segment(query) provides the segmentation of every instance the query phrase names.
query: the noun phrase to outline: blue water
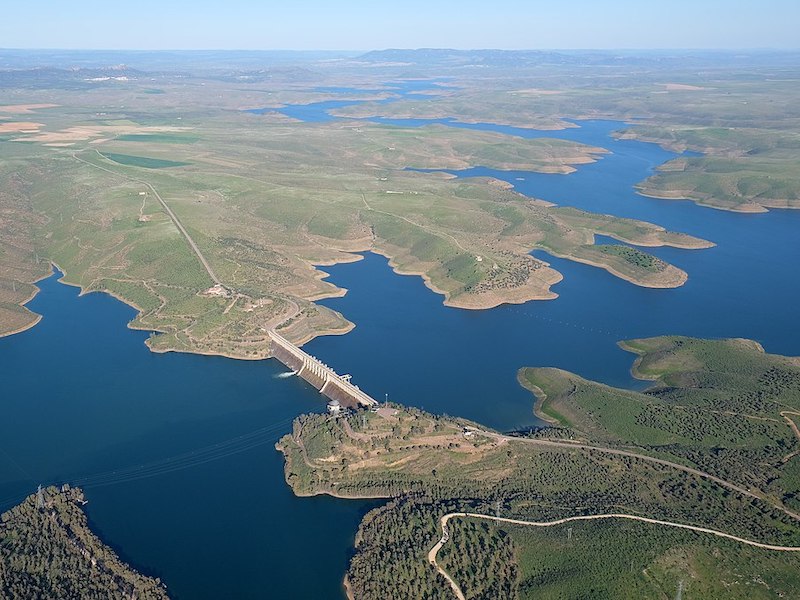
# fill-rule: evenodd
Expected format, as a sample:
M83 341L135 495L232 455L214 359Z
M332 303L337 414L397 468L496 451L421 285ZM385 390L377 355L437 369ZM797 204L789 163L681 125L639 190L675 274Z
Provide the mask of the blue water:
M76 290L49 278L29 307L45 317L32 331L0 340L2 419L0 423L0 509L8 507L41 482L83 481L89 499L88 514L96 530L140 569L162 576L177 598L340 598L340 584L360 516L375 503L295 498L283 481L282 459L272 446L294 415L322 409L318 394L296 378L277 379L285 369L271 361L247 362L191 355L150 353L143 344L146 334L123 328L135 313L111 297L94 294L78 298ZM383 257L369 253L359 262L325 268L334 283L350 290L345 297L323 301L358 324L349 335L315 339L306 348L377 397L471 418L503 430L533 425L532 397L516 383L516 369L528 365L561 367L614 385L643 386L628 373L633 357L615 346L619 339L674 333L710 337L740 336L757 339L771 352L800 355L797 264L800 259L800 212L778 211L760 215L742 215L698 207L688 202L645 199L631 188L674 155L652 144L613 140L609 134L623 124L605 121L579 122L580 127L551 133L486 124L461 124L445 119L444 124L536 137L560 137L607 148L613 152L567 176L474 169L454 173L458 176L493 176L511 182L520 192L562 205L645 220L712 240L717 247L696 251L662 248L651 251L689 272L688 284L672 291L638 288L599 269L536 253L565 275L554 288L559 299L480 311L447 308L419 277L394 275ZM326 120L331 106L289 107L305 120ZM399 124L420 126L430 122L402 120Z
M758 215L733 213L700 207L688 201L657 200L638 195L632 186L653 173L654 168L677 155L650 143L614 140L610 134L626 125L615 121L582 121L576 129L537 132L481 123L479 128L506 133L523 133L528 137L559 137L609 149L611 153L567 176L477 168L449 172L459 177L488 176L508 181L526 195L590 211L644 220L713 241L718 246L708 249L644 248L688 272L690 281L676 290L656 290L638 287L597 268L535 252L565 276L554 288L559 299L476 312L443 307L442 298L427 290L419 278L394 276L383 257L368 254L365 261L326 268L332 282L351 291L345 297L323 301L359 325L348 337L316 339L307 347L335 367L359 364L360 385L380 398L387 393L393 398L438 412L450 412L506 430L537 423L531 414L530 396L518 386L514 375L521 366L556 366L615 386L642 387L628 373L633 357L616 347L619 340L667 334L681 334L712 338L743 337L759 340L769 352L800 355L800 314L796 309L800 288L797 266L800 262L800 211L775 211ZM396 120L394 124L425 125L432 121ZM598 236L597 243L608 243L609 238Z
M316 391L297 379L275 379L285 368L273 361L248 362L183 354L153 354L144 345L147 334L124 328L135 312L107 295L93 294L78 298L78 289L57 283L55 276L40 283L41 291L28 307L45 316L38 326L22 334L0 339L2 418L0 422L0 512L43 483L75 481L92 475L85 486L88 514L95 531L144 572L162 576L175 598L341 598L341 583L361 516L373 503L326 498L297 499L283 481L283 458L273 447L279 436L290 431L293 416L325 407ZM100 477L104 473L165 459L160 475L141 479L144 470ZM207 452L210 462L168 459L187 452L222 443L229 444ZM229 449L244 451L226 456ZM260 431L254 438L240 437Z
M570 206L589 211L652 222L673 230L692 234L707 239L713 238L715 224L708 221L724 220L715 209L699 207L692 202L684 200L669 201L647 198L636 193L634 186L655 172L655 168L678 155L653 144L630 140L619 140L612 138L611 133L628 127L625 123L605 120L575 121L580 127L555 131L535 131L483 123L466 127L488 130L531 138L551 138L564 139L606 149L610 153L598 156L596 162L581 166L569 176L521 171L491 169L479 166L459 171L444 170L459 177L493 177L511 183L517 191L531 197L542 198L562 206ZM456 126L452 121L442 120L441 124ZM734 215L748 220L753 215ZM716 216L706 216L713 212Z
M363 100L330 100L328 101L314 102L306 104L300 104L290 105L280 108L267 108L249 109L246 111L254 114L263 114L269 112L278 112L294 119L309 123L326 123L339 119L329 113L330 111L363 103ZM391 99L386 99L378 102L386 102Z
M419 92L434 90L447 89L438 83L441 79L434 80L403 80L388 83L385 89L363 89L348 87L339 87L333 86L315 88L316 92L334 93L355 96L367 93L388 93L393 94L383 99L372 101L377 104L387 104L401 99L418 100L430 100L431 96ZM256 114L263 114L269 112L279 112L289 117L310 123L327 123L338 119L330 111L355 105L362 104L365 100L356 98L345 100L332 100L302 104L294 104L279 108L263 108L249 109L245 112Z

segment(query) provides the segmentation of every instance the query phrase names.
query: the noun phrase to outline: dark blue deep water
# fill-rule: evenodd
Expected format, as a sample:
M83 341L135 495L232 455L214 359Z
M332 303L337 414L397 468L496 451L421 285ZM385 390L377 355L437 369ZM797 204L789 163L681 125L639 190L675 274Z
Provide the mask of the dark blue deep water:
M644 220L710 240L718 246L698 251L667 248L644 249L686 270L690 280L679 289L657 290L638 287L597 268L534 252L563 274L565 279L554 287L559 299L478 311L448 308L415 277L394 276L383 257L368 254L364 261L325 268L334 283L350 290L346 296L322 302L348 316L358 327L347 336L316 339L307 348L336 368L354 370L348 365L358 365L359 384L380 398L386 393L402 402L477 420L504 430L534 424L529 395L516 382L516 371L523 366L557 366L612 385L642 387L628 372L634 357L616 347L619 340L668 334L682 334L703 337L747 337L761 342L769 352L800 355L800 313L796 309L800 295L800 211L774 211L764 214L741 214L700 207L688 201L657 200L638 195L633 188L659 165L676 156L654 144L614 140L609 134L626 126L614 121L583 121L579 128L542 132L489 124L463 125L529 137L560 137L608 149L611 153L569 175L492 170L482 167L450 172L460 177L489 176L508 181L526 195L589 211ZM423 126L432 121L397 120L392 123Z
M89 517L96 532L143 571L163 577L175 598L342 598L341 583L361 515L376 503L344 501L326 497L297 499L283 481L283 458L274 448L275 440L291 430L291 418L324 407L317 392L296 378L276 379L285 369L274 361L249 362L182 354L152 354L144 344L146 334L125 328L135 312L110 296L95 294L79 297L77 288L59 284L54 276L40 283L41 291L28 307L45 316L38 326L22 334L0 339L0 403L0 512L43 483L84 480ZM157 462L157 467L135 468ZM181 456L195 450L194 457Z
M12 505L42 482L82 482L89 498L88 513L97 532L138 568L162 577L177 598L339 598L341 583L359 518L374 503L295 498L283 481L282 459L272 446L297 414L323 408L318 394L298 380L275 378L285 369L271 361L249 362L191 355L150 353L144 345L146 334L125 329L134 312L111 297L94 294L78 298L76 289L58 284L54 277L40 283L42 291L28 306L45 317L33 330L0 340L0 510ZM445 121L449 125L488 129L515 135L561 137L607 148L613 152L567 176L473 169L456 175L500 177L527 195L593 211L642 219L708 239L718 246L705 250L656 249L652 252L689 272L688 284L672 291L639 288L596 268L538 254L564 274L556 299L478 312L449 308L416 277L394 275L383 258L369 253L360 262L325 268L334 283L350 290L345 297L323 301L358 325L348 336L315 339L306 348L375 396L474 419L504 430L534 424L531 396L516 384L516 371L523 366L558 366L614 385L641 386L628 373L633 357L616 347L620 339L668 334L753 337L772 352L800 355L800 277L800 211L776 211L760 215L742 215L698 207L688 202L655 200L636 195L632 187L673 155L652 144L613 140L608 134L621 123L594 121L561 132L539 132L486 124L468 125ZM317 120L326 107L305 108L309 120ZM403 125L422 126L429 122L401 121Z

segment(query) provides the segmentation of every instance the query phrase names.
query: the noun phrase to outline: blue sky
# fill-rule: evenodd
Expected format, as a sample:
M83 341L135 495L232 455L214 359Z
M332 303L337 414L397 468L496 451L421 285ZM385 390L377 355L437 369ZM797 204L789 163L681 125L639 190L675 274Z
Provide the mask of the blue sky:
M325 1L317 0L223 0L140 0L117 2L113 0L6 0L0 15L0 47L17 48L194 49L314 49L355 50L428 47L485 48L800 48L800 0L637 0L527 0L395 0L391 2L354 0Z

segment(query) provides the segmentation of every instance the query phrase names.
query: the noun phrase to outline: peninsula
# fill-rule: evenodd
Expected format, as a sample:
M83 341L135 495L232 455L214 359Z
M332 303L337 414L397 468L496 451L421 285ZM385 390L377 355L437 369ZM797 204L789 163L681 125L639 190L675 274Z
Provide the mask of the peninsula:
M766 354L756 343L744 340L711 341L677 337L627 341L624 347L639 353L634 372L656 382L646 393L609 388L554 369L522 369L519 380L537 394L537 412L552 421L554 426L517 434L503 434L462 419L434 416L416 409L387 405L375 411L337 418L320 415L302 416L277 446L286 456L286 481L298 495L330 494L342 497L389 497L392 501L363 518L347 581L357 598L389 597L413 583L428 597L556 597L590 587L616 597L660 598L664 589L692 588L701 597L769 598L796 587L800 553L800 491L797 484L800 365L796 359ZM388 551L395 557L391 570L381 558ZM622 560L633 560L633 567L620 569Z
M10 120L22 115L37 126L6 132L0 142L0 173L9 183L0 193L3 222L14 225L0 228L0 334L11 334L36 324L38 317L23 307L36 291L34 284L57 263L67 283L79 286L83 292L102 291L112 294L140 311L130 327L158 332L147 342L154 351L182 351L252 359L269 357L267 330L275 329L296 345L323 334L343 334L354 326L345 317L315 302L345 292L328 282L319 267L359 259L362 251L384 254L398 273L417 275L450 306L477 309L557 297L551 287L563 278L545 259L531 256L533 250L596 266L637 285L658 288L682 286L686 272L647 253L646 247L708 248L713 243L648 223L563 207L523 195L491 177L463 179L410 169L457 170L476 166L568 176L577 166L603 159L608 150L577 142L450 127L440 124L398 126L351 120L277 122L243 110L230 110L253 99L250 84L226 91L226 107L208 103L214 83L204 81L207 93L186 98L189 118L177 118L171 105L154 104L145 81L128 80L123 88L135 92L134 108L110 115L102 107L119 102L119 91L101 85L73 91L54 80L55 92L34 92L26 106L0 95L0 107ZM183 77L165 77L159 100L178 94L185 84ZM597 234L627 243L626 250L594 242ZM285 106L301 96L288 88L279 96ZM59 104L42 101L57 94Z
M81 489L65 487L61 489L49 487L31 495L17 506L0 515L0 596L10 600L36 598L72 598L84 600L115 598L127 598L168 599L166 587L157 579L144 576L121 561L114 551L102 543L89 529L86 517L81 507L85 502Z

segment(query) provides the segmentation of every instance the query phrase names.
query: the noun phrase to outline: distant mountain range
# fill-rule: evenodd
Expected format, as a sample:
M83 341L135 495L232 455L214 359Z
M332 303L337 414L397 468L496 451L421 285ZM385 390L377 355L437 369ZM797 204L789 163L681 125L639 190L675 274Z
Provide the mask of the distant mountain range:
M36 67L59 67L102 68L112 64L126 64L145 71L190 70L200 66L205 70L229 70L233 68L259 68L265 65L284 65L305 63L336 58L349 58L357 56L359 52L293 51L274 50L254 51L232 50L45 50L34 49L0 49L0 70L11 69L26 69Z
M197 50L193 51L51 50L0 49L0 84L19 87L44 87L56 83L57 87L72 88L95 84L100 81L114 81L149 76L199 76L232 82L293 82L306 84L324 81L325 64L335 60L344 68L365 65L392 68L401 67L408 77L416 76L419 69L436 68L443 70L482 68L524 69L544 66L561 67L670 67L691 68L781 66L800 66L800 52L755 51L661 50L512 50L482 49L470 50L423 48L419 49L389 49L366 52Z
M727 64L740 62L750 64L768 61L773 65L776 58L796 64L800 58L800 53L750 50L746 51L670 50L508 50L484 49L470 50L424 48L420 49L391 49L368 52L357 57L358 61L376 63L400 63L431 66L458 67L526 67L542 65L626 65L701 64L706 65L713 63Z
M81 89L101 82L112 81L125 81L138 79L145 76L145 72L122 65L115 65L101 68L82 68L78 67L58 68L47 66L16 69L0 69L0 85L7 87L15 87L32 89L54 87L65 89Z

